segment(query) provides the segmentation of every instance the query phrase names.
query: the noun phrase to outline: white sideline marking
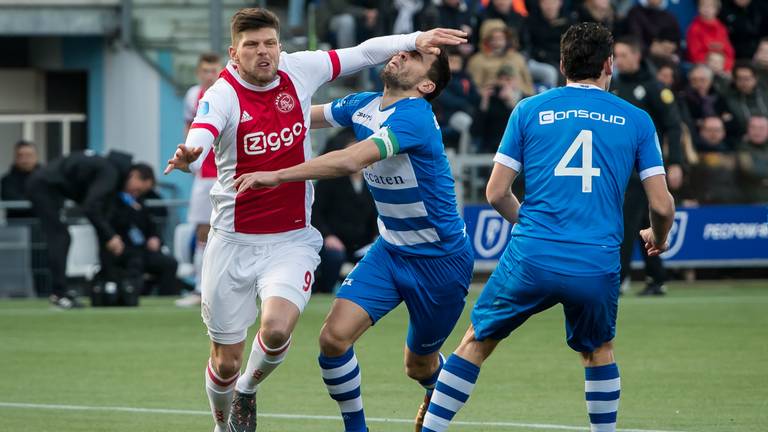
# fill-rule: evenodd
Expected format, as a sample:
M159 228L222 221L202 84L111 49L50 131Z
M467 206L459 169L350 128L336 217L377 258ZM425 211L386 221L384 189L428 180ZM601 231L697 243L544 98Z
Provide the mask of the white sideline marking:
M0 402L0 408L15 408L51 410L86 411L127 412L132 413L162 414L179 415L192 415L211 416L209 411L173 409L131 407L105 406L62 405L58 404L44 404ZM503 422L454 421L450 424L457 426L476 426L506 428L525 428L553 430L589 431L589 427L548 424ZM310 415L296 414L259 413L257 417L266 418L312 420L340 421L339 416ZM408 419L382 418L366 418L366 421L376 423L387 423L412 424L414 420ZM625 429L619 428L616 432L683 432L679 431L652 430L646 429Z

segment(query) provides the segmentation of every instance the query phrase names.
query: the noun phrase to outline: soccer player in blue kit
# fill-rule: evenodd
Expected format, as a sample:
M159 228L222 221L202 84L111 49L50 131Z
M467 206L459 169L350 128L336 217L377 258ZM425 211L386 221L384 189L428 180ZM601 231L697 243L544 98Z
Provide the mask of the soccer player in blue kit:
M653 123L647 114L608 92L613 61L612 52L613 39L609 31L595 23L583 23L572 26L561 38L561 69L569 84L522 101L512 113L497 154L486 192L488 200L503 217L514 224L511 241L474 307L471 317L472 323L459 346L446 362L439 376L423 425L423 432L440 432L446 430L455 414L466 402L476 382L481 365L490 355L498 343L533 315L560 303L564 309L567 344L581 355L585 369L585 393L592 432L615 432L620 390L619 371L614 359L612 341L614 337L619 292L620 248L623 233L622 208L625 187L633 168L638 171L649 199L651 227L640 231L649 255L657 255L667 249L667 237L674 218L674 202L667 189L661 152ZM525 175L526 196L522 207L509 189L521 169Z
M381 72L385 92L352 94L324 106L313 106L311 127L351 126L360 142L339 151L331 152L302 164L277 171L245 174L235 181L239 192L248 188L273 187L281 183L344 176L362 170L378 211L379 238L342 284L319 336L321 353L319 359L323 379L332 398L338 402L346 431L367 431L360 388L361 375L353 345L366 330L402 302L406 304L410 320L404 355L406 374L426 388L425 401L419 409L415 423L418 431L444 359L438 351L460 317L472 275L473 255L463 222L457 210L452 174L442 141L441 132L428 101L438 96L451 77L446 52L435 55L413 51L396 54Z

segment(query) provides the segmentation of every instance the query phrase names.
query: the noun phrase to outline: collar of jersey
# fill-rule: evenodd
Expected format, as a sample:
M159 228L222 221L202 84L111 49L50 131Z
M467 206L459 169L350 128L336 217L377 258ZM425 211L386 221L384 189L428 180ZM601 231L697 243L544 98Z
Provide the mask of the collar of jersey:
M568 85L567 83L567 87L570 87L582 89L594 89L604 91L604 90L597 86L592 84L573 83L569 83Z
M410 100L417 99L417 97L409 97L401 99L392 104L385 108L382 108L381 105L383 97L383 94L379 96L378 111L381 112L387 111L394 108L395 107L399 104L404 101Z
M279 85L280 81L280 77L278 74L272 82L265 86L258 86L251 84L244 80L242 78L237 71L233 63L229 61L226 67L229 72L236 80L240 84L247 89L261 92L270 90L275 88Z

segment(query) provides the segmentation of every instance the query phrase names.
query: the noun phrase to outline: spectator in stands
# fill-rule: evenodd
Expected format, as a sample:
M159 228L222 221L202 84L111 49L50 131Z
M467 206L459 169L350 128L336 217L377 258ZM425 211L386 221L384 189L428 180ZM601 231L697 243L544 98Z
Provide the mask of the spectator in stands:
M753 62L758 78L758 83L763 87L768 87L768 38L762 38L753 57Z
M478 152L483 153L491 153L496 152L506 127L510 115L519 101L531 95L524 92L518 80L518 75L513 66L505 65L499 70L495 83L480 89L481 98L479 108L472 125L473 136L477 138Z
M572 21L577 22L593 22L600 23L613 33L617 21L617 17L610 0L585 0L580 6L577 6L572 14Z
M474 17L469 9L465 0L436 0L432 3L426 6L417 16L418 27L421 31L439 27L459 29L467 33L469 38L474 38L473 31L473 27Z
M512 0L491 0L488 4L487 8L478 16L477 23L477 29L476 34L480 36L480 28L485 21L490 20L502 20L508 27L513 29L519 34L521 31L525 17L517 11L516 11ZM479 39L472 39L477 43Z
M713 73L713 88L720 94L724 94L729 91L729 88L731 84L731 72L725 70L725 56L718 52L708 52L705 65L706 64Z
M35 145L31 142L22 140L16 143L14 150L14 161L8 173L2 177L0 188L0 197L5 201L26 201L26 184L31 174L40 168L38 161L38 154ZM34 211L31 209L8 209L5 216L9 219L24 219L34 217Z
M738 147L738 159L745 197L750 203L768 203L768 116L752 116L749 120L746 137Z
M106 157L96 155L91 152L78 152L55 160L45 167L34 172L27 183L27 197L32 203L35 213L40 220L48 245L48 258L52 279L52 294L50 300L54 305L63 309L69 309L80 306L73 294L67 289L66 272L67 256L71 239L67 227L61 220L60 214L65 199L73 200L78 204L95 229L100 245L116 255L121 254L125 246L121 238L109 224L109 216L113 207L114 195L123 190L131 164L131 155L113 151ZM131 182L130 189L137 188L136 194L141 195L148 190Z
M354 46L360 41L382 34L384 25L380 19L379 0L323 0L317 9L317 26L320 38L331 43L336 48L344 48Z
M467 65L467 72L473 80L475 85L480 89L495 83L499 70L505 65L510 65L516 74L519 84L527 94L533 94L533 80L527 66L525 58L517 51L518 40L513 30L509 28L500 20L486 20L481 28L481 36L482 44L478 52L471 57Z
M702 204L714 204L737 203L742 201L741 191L738 186L736 172L736 158L726 138L726 130L721 117L712 116L703 119L699 133L701 139L699 148L700 158L700 163L691 168L691 185L693 197Z
M759 42L762 38L768 35L768 15L766 15L766 6L764 0L724 0L720 14L720 20L726 27L729 35L729 39L735 50L735 57L738 59L746 59L751 58L755 52Z
M681 122L674 95L672 91L661 86L651 71L649 65L643 61L642 43L636 36L627 36L617 39L614 47L615 65L618 72L611 80L611 92L648 113L653 121L660 139L667 149L667 180L671 191L681 188L683 176L681 144ZM649 224L648 201L639 176L635 173L630 179L626 188L624 204L624 241L621 247L621 280L624 281L630 274L630 262L635 243L639 237L638 232ZM659 257L650 257L643 253L647 278L647 283L640 295L663 295L666 276L662 261Z
M528 65L531 74L536 81L550 88L557 86L560 80L560 36L571 24L570 18L562 14L562 0L539 0L539 10L531 13L526 20L522 34L522 46L528 53L529 60Z
M678 76L678 70L677 65L664 59L654 59L653 63L656 69L656 80L664 87L673 91L673 92L677 90L680 84Z
M668 58L674 60L677 55L681 40L681 33L677 19L673 14L665 10L666 4L665 0L644 0L630 10L626 20L627 31L640 38L645 49L653 55Z
M452 78L438 97L432 104L442 131L446 147L457 147L461 131L455 129L453 125L457 122L462 125L471 125L475 112L475 108L479 103L480 98L472 79L464 70L464 59L456 48L448 48L449 63ZM454 116L460 116L464 119L453 119Z
M734 116L735 136L740 137L746 132L750 116L757 115L764 116L768 115L768 94L764 88L758 86L757 77L755 69L749 61L739 61L734 68L733 73L733 84L726 96L726 100L729 110Z
M724 56L724 71L730 71L733 67L735 53L730 41L726 27L717 18L720 7L720 0L698 0L698 14L694 19L687 31L686 38L688 53L688 59L695 64L704 63L707 59L708 54L713 53L718 53Z
M689 72L688 77L689 85L683 94L685 102L682 106L682 116L692 134L694 142L699 146L699 135L700 123L704 118L715 116L722 118L724 122L732 123L733 116L728 109L725 99L713 87L714 73L705 65L697 65Z
M149 290L144 287L144 275L148 274L156 278L158 295L178 295L179 285L176 280L177 261L172 256L164 254L161 250L162 244L157 226L152 219L150 212L139 201L145 193L155 187L155 177L152 168L145 164L135 164L130 169L122 191L112 197L114 209L111 214L110 224L115 233L119 236L125 246L122 251L109 250L103 244L100 250L101 271L100 276L103 280L118 281L128 281L140 293L149 295Z
M315 189L315 200L313 204L312 223L320 232L324 240L320 255L321 261L318 267L313 292L331 293L339 280L340 269L345 262L355 263L363 257L364 251L375 239L378 234L377 223L377 210L360 171L349 176L317 181ZM357 142L353 133L347 129L339 133L334 141L341 144L329 145L324 152L341 149Z

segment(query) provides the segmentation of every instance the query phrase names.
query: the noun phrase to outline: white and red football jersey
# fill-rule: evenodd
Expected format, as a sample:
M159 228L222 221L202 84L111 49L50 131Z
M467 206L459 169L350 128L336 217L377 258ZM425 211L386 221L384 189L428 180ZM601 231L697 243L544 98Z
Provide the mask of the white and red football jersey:
M270 189L249 190L238 195L234 187L234 180L245 173L257 171L273 171L299 164L311 158L311 146L309 133L312 95L323 84L341 75L350 74L385 61L400 51L415 50L419 32L409 34L388 36L370 39L355 47L331 51L306 51L280 54L277 78L265 87L256 86L243 80L232 63L228 64L216 82L205 93L200 101L185 144L188 148L203 147L202 157L189 168L197 173L209 153L214 153L218 173L217 180L211 191L213 210L211 221L213 228L226 232L246 234L274 234L285 233L310 226L313 189L311 181L288 183Z
M218 178L211 191L213 206L212 227L226 231L249 234L269 234L286 232L309 226L313 192L311 181L287 183L271 189L250 190L238 195L234 187L234 180L243 174L256 171L272 171L300 164L311 157L311 144L309 135L311 98L318 87L338 76L340 69L339 59L335 51L281 53L277 79L265 87L256 86L243 80L232 63L228 64L216 82L205 94L198 104L197 114L189 132L202 129L215 136L214 149Z

